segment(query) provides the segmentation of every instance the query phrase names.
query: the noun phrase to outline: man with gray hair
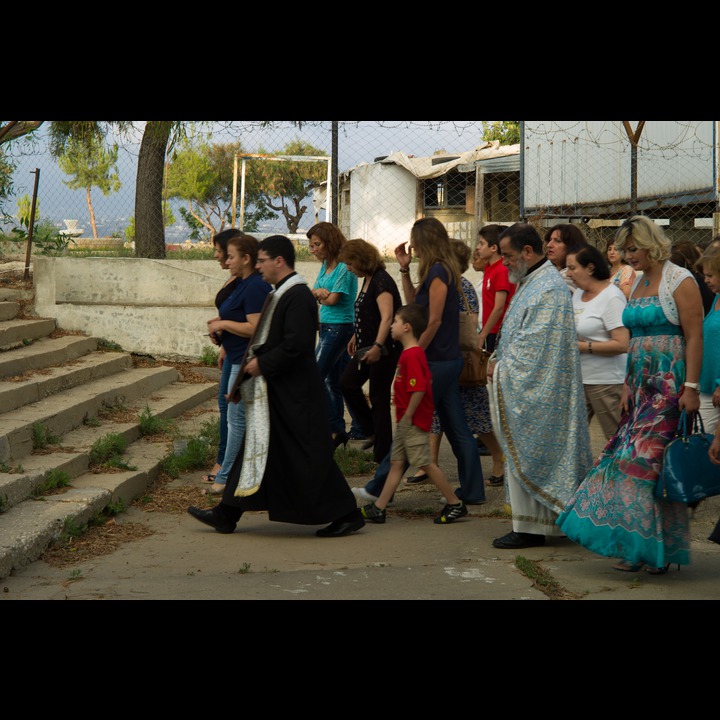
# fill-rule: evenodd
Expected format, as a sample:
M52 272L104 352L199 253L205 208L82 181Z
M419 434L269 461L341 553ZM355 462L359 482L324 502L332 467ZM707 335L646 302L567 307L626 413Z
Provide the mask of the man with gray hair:
M505 455L505 470L508 498L512 513L512 531L493 541L493 546L502 549L515 549L544 545L546 537L563 536L555 521L592 465L592 458L572 301L564 281L553 264L544 258L542 241L536 229L530 224L516 223L500 233L500 251L511 282L518 285L505 316L495 351L489 362L488 381L493 428Z

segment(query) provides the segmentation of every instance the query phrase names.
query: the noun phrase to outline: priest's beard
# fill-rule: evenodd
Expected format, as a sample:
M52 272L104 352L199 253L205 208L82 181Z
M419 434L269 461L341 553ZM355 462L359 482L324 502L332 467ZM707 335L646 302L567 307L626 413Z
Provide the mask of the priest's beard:
M511 283L516 284L526 276L529 267L527 261L522 259L518 259L515 269L508 271L509 279Z

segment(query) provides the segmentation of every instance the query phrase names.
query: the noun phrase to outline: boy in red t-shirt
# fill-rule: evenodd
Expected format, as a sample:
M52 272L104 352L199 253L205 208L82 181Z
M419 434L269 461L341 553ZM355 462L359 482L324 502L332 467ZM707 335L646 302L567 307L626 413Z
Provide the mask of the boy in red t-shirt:
M397 488L408 464L418 468L425 473L443 495L447 503L439 516L433 521L437 524L449 523L469 514L463 502L459 502L445 475L436 463L431 462L430 435L434 405L432 393L431 374L424 351L418 344L418 339L427 327L427 308L416 304L402 306L395 315L391 327L392 339L401 343L404 348L399 359L393 386L397 423L391 451L391 465L381 494L376 501L361 508L362 516L375 523L384 523L386 519L386 508Z
M485 347L490 353L494 350L497 336L499 332L507 309L517 287L509 281L508 269L504 266L499 247L499 235L506 227L498 225L487 225L480 229L477 249L480 256L485 262L482 297L482 316L480 322L478 343L479 347Z

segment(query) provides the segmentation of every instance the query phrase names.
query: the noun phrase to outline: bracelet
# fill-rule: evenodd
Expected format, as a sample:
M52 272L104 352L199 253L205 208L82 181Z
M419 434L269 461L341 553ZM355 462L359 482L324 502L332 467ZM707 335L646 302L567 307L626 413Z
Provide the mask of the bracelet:
M382 350L383 346L383 344L376 341L376 342L373 343L373 346L376 346Z
M410 268L408 267L406 268L400 268L399 272L401 273L399 274L409 274L410 270Z
M699 384L696 382L685 382L683 385L686 387L693 389L699 392Z
M588 352L589 354L593 354L592 347L592 341L588 341Z

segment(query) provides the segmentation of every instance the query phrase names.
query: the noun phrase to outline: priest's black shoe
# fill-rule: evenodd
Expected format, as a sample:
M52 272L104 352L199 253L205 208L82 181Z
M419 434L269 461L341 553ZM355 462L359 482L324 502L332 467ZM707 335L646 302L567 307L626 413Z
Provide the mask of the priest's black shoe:
M191 505L186 512L201 522L212 527L219 533L228 534L233 532L236 527L236 522L231 521L220 516L211 509L203 510Z
M545 543L545 536L536 534L512 532L511 532L499 538L494 539L492 544L495 548L504 549L518 549L530 547L543 546Z
M350 519L344 518L336 520L326 527L315 532L317 537L340 537L345 536L362 528L365 524L365 520L361 516Z

